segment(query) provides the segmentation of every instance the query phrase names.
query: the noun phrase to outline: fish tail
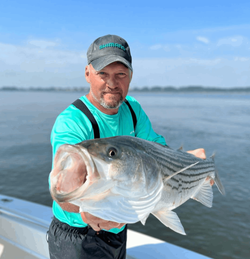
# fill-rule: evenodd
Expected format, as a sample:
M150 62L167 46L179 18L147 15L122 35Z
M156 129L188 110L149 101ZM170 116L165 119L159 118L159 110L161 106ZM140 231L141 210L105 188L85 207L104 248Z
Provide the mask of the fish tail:
M218 189L222 195L225 195L225 190L221 182L219 177L218 172L219 171L215 170L215 175L214 180L216 185Z

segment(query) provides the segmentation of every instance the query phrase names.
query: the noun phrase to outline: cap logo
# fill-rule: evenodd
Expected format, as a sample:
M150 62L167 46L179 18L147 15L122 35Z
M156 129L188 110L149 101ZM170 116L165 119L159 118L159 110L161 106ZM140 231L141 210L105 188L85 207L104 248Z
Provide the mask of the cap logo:
M125 47L120 44L116 43L111 43L113 42L105 44L99 46L99 49L101 49L109 47L114 47L122 49L124 51L126 51Z

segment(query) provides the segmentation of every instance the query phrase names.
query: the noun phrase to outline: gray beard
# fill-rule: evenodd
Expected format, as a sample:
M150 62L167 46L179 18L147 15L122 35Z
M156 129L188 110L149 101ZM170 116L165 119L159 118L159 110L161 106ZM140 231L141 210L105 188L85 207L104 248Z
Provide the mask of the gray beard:
M97 99L95 95L94 95L92 91L91 92L91 93L93 97L103 108L108 109L118 109L120 107L124 100L123 99L122 94L121 97L118 103L112 104L113 105L108 105L104 100L102 96L99 101L98 99Z

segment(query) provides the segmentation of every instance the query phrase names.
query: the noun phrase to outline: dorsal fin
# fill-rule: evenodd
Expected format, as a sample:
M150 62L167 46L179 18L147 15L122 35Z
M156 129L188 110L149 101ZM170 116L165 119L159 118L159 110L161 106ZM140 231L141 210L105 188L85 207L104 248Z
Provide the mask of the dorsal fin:
M183 151L183 144L176 150Z

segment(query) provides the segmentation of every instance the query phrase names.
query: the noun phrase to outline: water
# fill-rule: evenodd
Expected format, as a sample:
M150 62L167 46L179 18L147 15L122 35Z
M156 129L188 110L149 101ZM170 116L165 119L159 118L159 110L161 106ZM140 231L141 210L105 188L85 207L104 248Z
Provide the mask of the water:
M180 235L165 227L151 215L144 226L139 223L129 226L129 228L164 240L214 258L237 259L249 258L250 250L250 193L249 189L250 161L250 95L224 94L173 94L131 93L139 101L151 120L154 130L165 137L168 144L175 149L183 145L186 151L200 147L204 147L208 156L216 153L215 159L217 168L222 182L226 190L226 196L222 196L214 186L214 207L210 209L197 202L191 200L175 210L179 216L188 236ZM51 166L50 132L57 115L82 94L67 92L54 93L44 92L0 92L0 193L50 206L52 202L49 194L47 181Z

